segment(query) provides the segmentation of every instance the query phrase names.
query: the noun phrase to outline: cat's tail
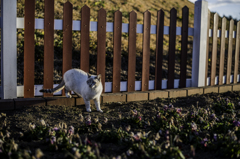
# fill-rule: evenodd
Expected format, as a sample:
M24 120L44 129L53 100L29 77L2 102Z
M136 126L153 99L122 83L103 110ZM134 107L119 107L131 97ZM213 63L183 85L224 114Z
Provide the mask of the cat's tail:
M65 87L65 83L63 79L60 84L56 87L52 89L42 89L38 92L49 93L53 93L57 92L61 90Z

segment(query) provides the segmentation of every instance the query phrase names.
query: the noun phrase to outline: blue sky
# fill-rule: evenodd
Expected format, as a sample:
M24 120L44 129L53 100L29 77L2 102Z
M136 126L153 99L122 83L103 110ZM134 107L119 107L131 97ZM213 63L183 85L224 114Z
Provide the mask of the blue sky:
M240 20L240 0L205 0L208 1L208 4L210 11L215 12L216 12L221 16L225 15L227 16L231 15L234 18L238 18L236 19ZM197 0L188 0L194 3Z

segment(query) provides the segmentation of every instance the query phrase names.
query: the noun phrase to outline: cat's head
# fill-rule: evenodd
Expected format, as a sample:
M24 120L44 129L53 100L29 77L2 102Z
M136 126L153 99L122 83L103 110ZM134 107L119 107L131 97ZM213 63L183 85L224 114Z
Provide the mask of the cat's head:
M94 88L98 86L100 83L101 85L101 74L97 75L98 76L94 75L96 76L90 76L92 75L88 74L88 78L87 83L88 84L90 88Z

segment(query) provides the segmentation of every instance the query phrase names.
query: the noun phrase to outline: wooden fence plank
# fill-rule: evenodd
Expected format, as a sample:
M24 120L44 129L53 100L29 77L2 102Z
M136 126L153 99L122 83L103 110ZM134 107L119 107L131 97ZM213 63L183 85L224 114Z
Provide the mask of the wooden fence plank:
M24 21L25 19L24 26L24 50L24 98L29 98L34 97L34 68L35 56L34 58L35 50L35 42L34 38L35 16L35 1L29 0L25 0L25 16Z
M72 68L72 23L73 15L72 10L73 6L72 5L69 1L65 3L63 9L63 50L62 73L64 76L64 73L68 70ZM65 95L65 91L63 88L62 93L63 97Z
M163 54L163 44L164 26L164 12L163 10L159 10L157 13L157 23L156 46L156 55L155 72L155 90L161 90L162 88L162 72Z
M234 74L234 80L233 82L234 84L237 83L237 77L239 70L238 72L239 60L239 54L240 40L240 20L237 24L237 32L236 39L235 58Z
M84 5L81 10L81 45L80 62L80 67L83 71L88 72L89 72L89 36L90 18L90 8L86 5Z
M218 24L218 15L216 12L214 15L213 33L213 43L212 50L211 65L211 80L210 84L211 86L215 85L216 68L217 54L217 40Z
M206 48L207 46L206 51L206 67L205 70L206 68L205 75L205 86L207 86L208 71L208 66L209 52L209 36L210 22L210 16L211 14L209 9L208 12L208 25L207 23L208 27L207 32L207 37L206 41L207 45Z
M97 74L101 74L101 81L103 85L103 93L105 89L105 75L106 57L106 12L103 8L98 11L98 23L97 42Z
M187 6L184 6L182 10L182 29L181 46L181 54L180 71L180 77L179 88L185 88L186 86L186 73L187 59L187 55L188 47L187 49L188 41L188 30L189 14L189 10Z
M220 53L220 57L219 72L219 85L222 85L223 83L224 66L225 52L225 37L226 23L226 19L225 16L222 20L221 36L221 44Z
M114 43L113 63L113 88L112 86L113 93L120 92L120 83L121 75L120 77L121 69L121 44L122 26L122 14L119 10L114 13L114 31L113 36L114 40L113 45Z
M142 64L142 86L141 90L144 91L148 91L149 83L149 72L150 54L150 36L151 18L151 14L148 10L144 12L144 16L143 31L143 47Z
M136 63L136 32L137 20L137 16L136 12L132 11L130 14L129 19L129 31L128 48L129 51L128 56L128 73L127 90L128 92L135 91L135 81Z
M233 38L233 30L234 22L232 19L230 22L229 33L229 37L228 48L228 52L227 67L227 71L226 84L230 84L231 69L232 65L232 48L233 42L232 44Z
M176 22L177 12L175 8L172 8L170 12L170 20L169 37L169 47L168 64L168 75L167 88L169 89L173 89L174 87L174 76L175 60L175 52L176 36Z
M47 0L46 2L45 0L44 19L44 81L43 88L45 89L49 89L53 88L53 80L54 62L54 0ZM51 93L44 93L43 96L46 97L50 97L54 95Z

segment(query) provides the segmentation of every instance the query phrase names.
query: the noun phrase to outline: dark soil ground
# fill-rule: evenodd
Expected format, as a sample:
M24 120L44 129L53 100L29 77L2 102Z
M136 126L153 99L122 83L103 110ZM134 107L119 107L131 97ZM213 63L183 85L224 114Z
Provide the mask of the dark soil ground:
M104 117L108 118L108 124L103 125L103 129L111 129L113 124L117 129L119 126L119 113L121 112L122 117L127 116L130 111L134 109L138 110L142 114L143 119L147 118L151 118L155 112L163 106L172 103L176 107L182 107L183 112L189 110L192 105L196 105L198 101L198 107L206 108L210 105L220 97L228 98L231 102L237 105L239 101L239 92L229 92L221 94L214 93L202 95L195 95L190 97L170 99L158 99L150 101L133 102L125 103L112 103L102 104L101 108L105 113L98 113L93 105L91 114L85 111L85 106L78 106L68 107L60 105L39 106L29 107L24 107L23 109L14 111L5 111L2 113L6 113L7 119L7 125L9 125L9 131L11 132L11 136L15 138L16 143L18 143L20 148L25 149L29 149L34 153L36 148L40 148L44 154L44 158L64 158L66 153L62 151L50 151L46 145L39 141L35 141L29 142L18 139L19 132L26 132L29 128L29 123L38 123L40 119L44 119L49 126L54 126L60 124L58 123L65 122L68 126L81 127L80 118L80 113L84 117L90 114L93 119L97 117L99 118L100 123L103 123ZM126 152L125 146L117 144L109 143L102 143L100 150L101 153L107 156L116 156ZM193 158L221 158L209 152L205 152L202 150L196 150L196 156ZM182 151L185 156L190 150L190 145L184 145ZM131 131L136 132L141 130L136 129L132 128ZM91 139L91 134L85 134Z

